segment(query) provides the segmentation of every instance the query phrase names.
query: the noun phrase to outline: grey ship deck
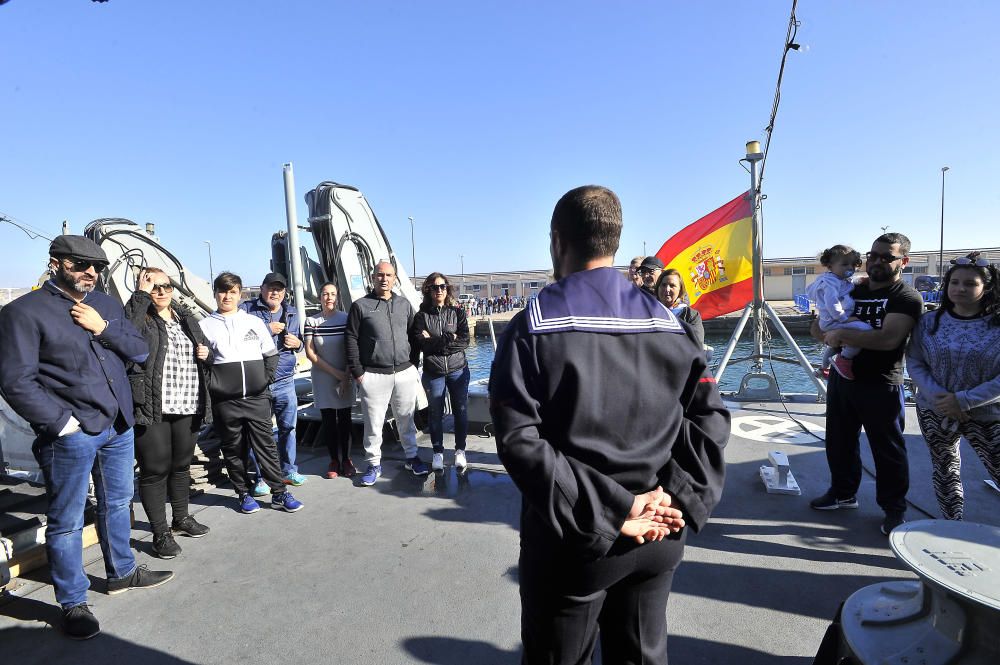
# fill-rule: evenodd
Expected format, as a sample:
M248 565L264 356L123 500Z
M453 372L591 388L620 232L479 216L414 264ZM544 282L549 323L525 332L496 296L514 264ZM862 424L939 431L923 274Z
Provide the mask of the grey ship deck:
M140 563L176 570L176 579L158 589L133 591L113 599L104 594L103 566L97 546L84 552L92 584L90 599L104 632L93 640L76 644L51 627L61 619L44 569L31 574L0 609L0 640L4 663L59 665L66 663L216 664L299 663L412 663L513 665L518 662L519 602L516 582L518 493L499 464L492 437L470 437L470 472L460 478L449 464L444 474L417 479L402 469L401 449L386 444L385 476L372 488L358 488L346 479L324 480L325 450L300 450L301 467L310 481L294 492L307 505L291 516L264 508L251 517L237 513L231 491L213 490L194 500L198 518L213 528L210 536L199 540L179 539L185 553L170 562L150 555L150 536L138 505L134 546ZM809 424L822 436L822 404L734 403L734 432L727 451L729 472L724 498L707 529L691 539L676 579L668 610L672 664L809 664L838 605L858 588L883 580L916 578L896 561L878 530L881 514L874 501L874 480L866 473L860 493L861 509L823 513L809 509L807 500L825 490L828 478L822 441L799 431L788 415ZM911 464L910 521L936 514L927 453L911 410L906 421ZM969 448L963 448L968 520L998 524L1000 497L985 485L986 472ZM787 453L802 496L767 495L757 472L771 449ZM429 459L429 440L421 436L422 453Z

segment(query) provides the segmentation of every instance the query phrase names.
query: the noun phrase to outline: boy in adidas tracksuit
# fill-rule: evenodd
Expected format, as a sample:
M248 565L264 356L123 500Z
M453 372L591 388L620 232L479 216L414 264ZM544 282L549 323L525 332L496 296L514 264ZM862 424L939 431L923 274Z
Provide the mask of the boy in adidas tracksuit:
M278 354L269 332L261 320L238 309L242 288L241 277L224 271L213 282L218 311L199 322L210 348L208 386L211 395L215 429L221 441L221 446L229 477L240 498L240 510L245 513L255 513L260 507L250 494L246 473L248 450L253 450L265 481L272 491L272 506L290 512L300 510L303 505L284 489L277 451L272 434L270 397L268 389L278 363Z

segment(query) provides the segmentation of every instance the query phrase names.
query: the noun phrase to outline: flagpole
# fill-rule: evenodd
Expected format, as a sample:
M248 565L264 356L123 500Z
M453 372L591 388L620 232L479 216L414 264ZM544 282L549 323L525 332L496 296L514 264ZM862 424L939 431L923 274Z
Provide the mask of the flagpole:
M760 206L760 182L758 170L759 165L764 156L758 141L748 141L746 145L746 160L750 166L751 187L749 193L752 212L752 243L753 317L754 321L753 332L755 362L753 367L758 371L762 370L763 346L763 336L764 314L763 310L762 239L759 214Z
M752 231L751 250L753 299L746 306L739 322L731 337L715 374L716 380L720 382L747 323L751 323L753 331L753 352L748 356L737 359L733 362L752 361L751 369L742 378L739 390L732 396L739 399L780 400L781 394L775 378L764 372L763 363L765 359L800 365L817 387L819 401L826 400L826 384L814 374L812 366L780 319L764 298L763 285L762 233L760 217L761 198L759 165L764 158L759 141L749 141L746 145L746 160L750 166L751 187L747 194L750 198ZM794 359L764 355L764 347L768 317L779 334L793 351Z

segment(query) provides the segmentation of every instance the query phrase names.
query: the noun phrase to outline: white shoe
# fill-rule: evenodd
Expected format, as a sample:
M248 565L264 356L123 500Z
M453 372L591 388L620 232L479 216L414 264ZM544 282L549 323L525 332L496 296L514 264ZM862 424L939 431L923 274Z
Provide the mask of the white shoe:
M444 457L443 453L434 453L432 459L432 470L438 471L443 470L444 466Z
M466 454L464 450L455 450L455 465L457 469L465 469L468 465L466 457Z

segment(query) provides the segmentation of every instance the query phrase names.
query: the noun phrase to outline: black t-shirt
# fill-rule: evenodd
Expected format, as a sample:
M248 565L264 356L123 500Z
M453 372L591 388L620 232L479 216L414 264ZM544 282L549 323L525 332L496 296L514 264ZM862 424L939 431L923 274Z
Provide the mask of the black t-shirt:
M881 329L887 314L897 313L909 316L916 321L922 315L924 308L922 298L916 290L904 282L898 281L887 287L873 290L866 284L857 285L850 293L856 303L852 314L876 329ZM903 359L906 346L905 338L897 348L888 351L864 349L854 358L853 367L855 380L867 382L883 382L899 386L903 381Z

